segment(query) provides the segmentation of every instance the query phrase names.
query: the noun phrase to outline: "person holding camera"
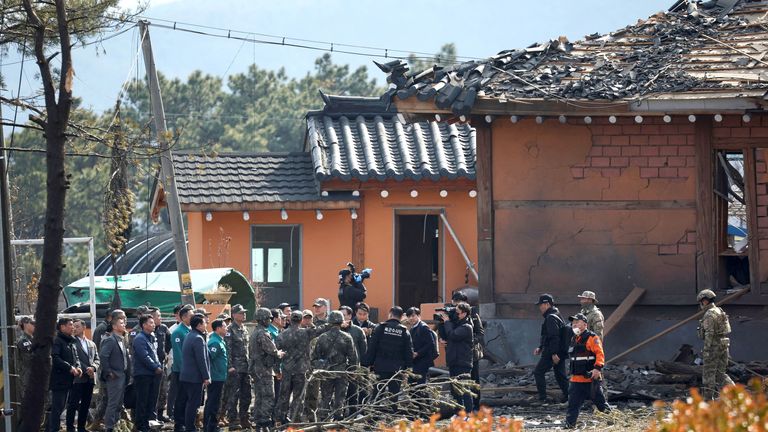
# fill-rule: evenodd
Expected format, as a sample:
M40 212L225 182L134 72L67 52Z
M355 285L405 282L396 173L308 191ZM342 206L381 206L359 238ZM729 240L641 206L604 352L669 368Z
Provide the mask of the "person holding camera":
M476 308L470 305L471 309L470 318L470 322L473 328L473 365L470 378L480 386L479 361L483 358L484 348L484 327L482 321ZM465 293L458 291L453 293L452 298L452 304L465 303L469 304L468 297ZM477 390L473 402L473 408L477 411L480 407L479 403L480 399L480 390Z
M341 306L347 306L354 310L357 304L364 301L367 295L367 290L363 282L364 279L370 278L372 271L371 269L364 269L359 275L355 270L355 266L351 263L347 263L347 267L339 272L339 288L338 297Z
M533 372L540 401L544 403L547 399L545 373L554 368L555 378L563 394L562 402L568 400L568 380L565 369L565 358L567 354L567 349L570 339L567 326L559 315L559 311L554 305L554 298L548 294L542 294L536 304L544 318L541 328L540 344L534 351L535 356L541 356Z
M459 303L453 308L445 308L439 311L441 322L438 327L440 338L446 342L446 362L451 378L470 379L473 365L473 349L474 343L473 328L470 317L471 307L466 303ZM465 413L470 414L473 410L473 399L471 394L467 392L460 394L454 390L452 385L453 396L464 406Z

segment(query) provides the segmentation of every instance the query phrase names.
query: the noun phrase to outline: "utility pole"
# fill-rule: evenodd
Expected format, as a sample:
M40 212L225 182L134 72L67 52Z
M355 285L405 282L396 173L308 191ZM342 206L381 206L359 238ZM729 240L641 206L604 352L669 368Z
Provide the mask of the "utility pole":
M141 19L139 26L142 37L142 47L149 87L152 108L158 143L161 150L161 179L166 199L172 233L174 238L174 245L181 295L182 304L195 304L191 278L188 254L182 214L176 187L172 154L170 149L165 116L157 72L152 52L151 42L148 28L149 22Z

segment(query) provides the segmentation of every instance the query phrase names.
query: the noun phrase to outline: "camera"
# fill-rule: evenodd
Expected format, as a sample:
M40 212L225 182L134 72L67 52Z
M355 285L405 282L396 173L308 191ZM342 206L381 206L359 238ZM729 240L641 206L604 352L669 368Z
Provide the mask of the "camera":
M435 311L440 312L445 312L448 316L450 321L457 321L458 317L457 308L453 306L447 305L442 308L436 308ZM440 314L434 314L433 319L440 322L444 321Z
M367 268L363 269L360 273L357 273L354 264L348 261L347 266L352 276L353 283L357 285L362 284L363 280L370 278L373 271L373 269Z

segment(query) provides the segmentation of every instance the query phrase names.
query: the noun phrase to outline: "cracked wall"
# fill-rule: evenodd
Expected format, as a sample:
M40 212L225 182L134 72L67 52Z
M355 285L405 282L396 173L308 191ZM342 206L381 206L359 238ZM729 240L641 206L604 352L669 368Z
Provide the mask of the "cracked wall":
M562 125L555 119L540 124L527 120L517 123L495 121L493 133L493 195L495 207L495 292L511 302L526 302L540 292L546 292L575 301L575 294L585 290L600 291L603 303L616 304L636 285L648 289L644 302L663 304L695 291L695 160L693 142L694 126L681 117L666 125L660 118L646 118L641 126L629 118L619 118L615 124L600 116L590 126L577 121Z

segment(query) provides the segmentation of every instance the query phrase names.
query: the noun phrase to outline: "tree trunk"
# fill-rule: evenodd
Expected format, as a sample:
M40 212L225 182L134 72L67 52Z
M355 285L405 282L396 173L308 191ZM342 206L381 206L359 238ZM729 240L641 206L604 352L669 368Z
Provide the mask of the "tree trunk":
M35 27L35 55L42 79L46 110L45 128L46 148L46 188L47 192L41 277L38 286L38 299L35 311L36 328L33 339L33 355L28 366L34 373L29 374L23 402L24 412L21 430L25 432L38 432L42 421L45 397L48 389L51 370L51 350L57 318L58 300L62 289L61 278L63 269L62 256L63 249L65 198L69 183L65 171L65 159L66 131L72 104L72 82L74 71L72 67L70 35L67 26L65 0L56 0L57 26L61 52L61 70L58 85L58 102L56 96L57 91L44 49L45 37L45 26L36 13L30 0L23 0L24 10L31 25Z

